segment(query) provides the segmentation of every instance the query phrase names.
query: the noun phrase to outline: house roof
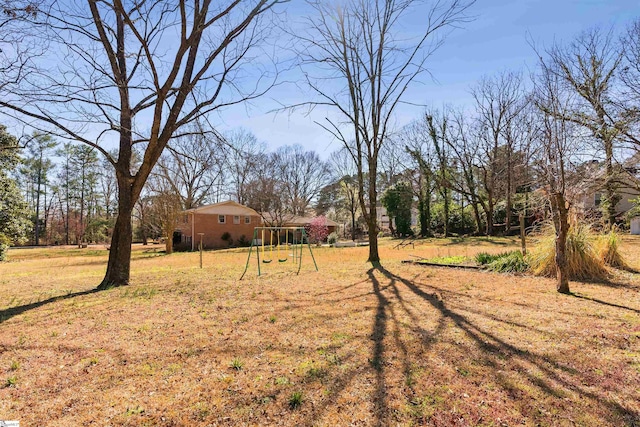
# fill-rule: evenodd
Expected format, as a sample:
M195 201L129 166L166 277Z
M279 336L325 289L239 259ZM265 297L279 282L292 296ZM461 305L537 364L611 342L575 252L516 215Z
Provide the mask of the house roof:
M603 188L606 176L606 169L603 162L592 161L585 163L578 168L577 175L574 177L575 181L571 186L571 193L576 195L589 194L599 191ZM616 174L615 183L617 191L631 190L632 194L636 193L636 188L640 188L640 173L638 173L637 164L638 160L636 160L632 157L623 164L618 164L614 165L614 173Z
M211 215L241 215L260 216L255 210L230 200L222 202L191 209L184 211L184 213L213 214Z
M314 218L310 217L294 216L285 220L285 225L298 226L303 226L309 224ZM325 226L332 226L336 227L339 225L334 221L325 217Z
M301 216L285 215L282 219L283 226L293 226L295 227L304 226L310 223L315 217L305 217ZM263 213L263 219L267 222L274 222L275 216L269 213ZM330 226L337 227L339 224L334 221L330 219L325 217L326 221L326 226Z

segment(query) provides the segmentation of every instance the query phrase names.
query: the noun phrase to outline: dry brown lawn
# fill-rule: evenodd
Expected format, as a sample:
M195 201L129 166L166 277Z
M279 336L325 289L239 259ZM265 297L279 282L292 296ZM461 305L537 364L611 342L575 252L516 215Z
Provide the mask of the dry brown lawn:
M198 253L179 253L167 257L136 247L130 286L99 292L92 291L105 273L106 249L26 249L10 251L11 262L0 264L0 419L21 420L21 426L230 426L251 425L324 426L373 425L498 426L530 425L543 426L640 426L640 274L619 272L611 283L571 283L574 296L556 294L552 280L483 272L401 264L410 254L428 256L471 255L480 250L499 251L516 246L515 240L480 240L423 242L414 248L394 250L392 241L382 243L383 268L373 269L365 261L368 248L315 249L320 272L315 272L307 256L300 275L294 275L292 262L264 264L265 274L256 278L255 261L244 281L238 281L246 259L246 251L205 252L203 269L198 269ZM626 237L622 249L632 266L640 270L640 239Z

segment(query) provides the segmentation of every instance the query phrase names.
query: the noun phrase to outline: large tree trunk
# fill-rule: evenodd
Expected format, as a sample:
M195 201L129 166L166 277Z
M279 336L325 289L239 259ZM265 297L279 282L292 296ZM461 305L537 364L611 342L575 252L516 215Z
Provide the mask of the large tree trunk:
M368 261L375 265L379 264L380 260L378 249L378 237L377 222L374 209L373 215L369 217L368 225L369 233L369 256Z
M132 214L135 202L132 185L129 182L129 178L123 177L121 173L117 173L118 177L118 214L116 218L111 241L109 257L105 277L97 289L102 290L127 285L129 285L131 256L132 234Z
M377 169L377 158L375 158L369 162L375 162L373 165L369 164L369 214L367 219L369 235L369 255L368 262L370 262L374 265L379 265L380 259L378 249L378 237L377 214L377 185L376 181Z
M552 213L556 236L555 241L555 256L557 283L557 291L566 294L570 294L569 281L567 270L566 249L566 243L569 229L568 216L568 210L566 206L566 202L562 193L557 193L552 195Z

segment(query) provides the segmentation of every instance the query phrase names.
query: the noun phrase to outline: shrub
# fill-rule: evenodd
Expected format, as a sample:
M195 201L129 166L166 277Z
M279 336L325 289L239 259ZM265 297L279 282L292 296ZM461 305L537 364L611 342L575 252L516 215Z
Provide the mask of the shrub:
M328 235L327 240L328 243L331 244L335 244L339 239L338 233L336 232L332 232L332 233Z
M221 237L221 239L227 243L230 247L233 243L233 240L230 233L228 232L224 232Z
M466 206L463 211L458 204L451 202L449 209L449 232L456 234L467 234L475 232L475 222L472 209L470 206ZM444 202L433 203L431 207L431 229L438 233L444 233Z
M588 225L575 224L570 227L567 237L566 255L567 271L570 279L601 280L606 279L609 274L603 261L598 254L594 245L595 237ZM528 259L533 274L541 276L556 277L555 252L555 232L552 226L545 226L537 243Z
M475 259L478 264L483 265L489 264L499 258L499 257L504 254L490 254L486 252L481 252L477 254L476 253Z
M492 271L504 273L509 273L524 272L528 270L529 266L523 256L521 251L517 250L503 253L493 256L492 260L486 264L488 269Z
M250 246L251 242L249 241L245 235L241 235L237 242L240 247L246 247Z

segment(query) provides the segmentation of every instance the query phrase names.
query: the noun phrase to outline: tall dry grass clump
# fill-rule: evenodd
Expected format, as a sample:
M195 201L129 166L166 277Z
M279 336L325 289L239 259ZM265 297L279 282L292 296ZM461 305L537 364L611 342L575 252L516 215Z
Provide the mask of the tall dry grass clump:
M588 225L580 224L572 224L567 235L567 245L566 250L567 272L571 280L604 280L610 275L598 249L597 238ZM551 225L544 227L538 239L538 243L530 253L528 260L531 271L534 275L552 277L556 277L555 254L555 231Z
M616 230L611 230L607 235L602 236L598 243L598 250L599 256L603 262L605 264L612 267L622 269L629 269L628 265L623 258L619 250L619 243L620 237Z

